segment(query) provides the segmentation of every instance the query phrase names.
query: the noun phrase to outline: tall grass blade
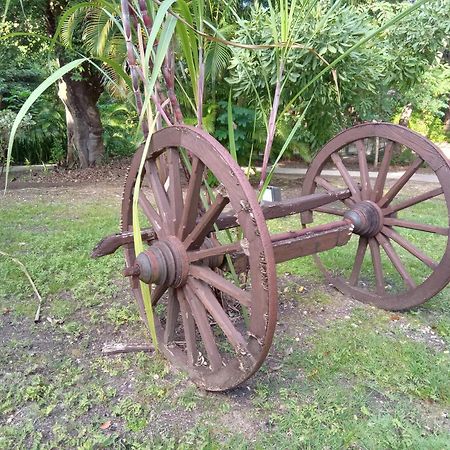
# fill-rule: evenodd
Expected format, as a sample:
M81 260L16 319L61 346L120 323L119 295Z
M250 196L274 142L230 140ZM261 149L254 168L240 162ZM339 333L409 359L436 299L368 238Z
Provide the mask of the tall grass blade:
M230 152L234 160L237 161L237 155L235 139L234 130L234 126L232 108L232 101L231 103L232 96L232 92L230 89L227 107L228 128L229 142Z

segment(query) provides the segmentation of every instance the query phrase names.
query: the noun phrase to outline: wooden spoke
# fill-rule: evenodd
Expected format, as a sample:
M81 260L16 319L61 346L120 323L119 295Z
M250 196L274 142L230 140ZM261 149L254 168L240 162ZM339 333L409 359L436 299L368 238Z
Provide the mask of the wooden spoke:
M398 193L405 185L416 172L423 162L423 158L417 157L409 166L404 173L389 190L380 200L377 204L382 208L383 208L389 205Z
M251 303L251 299L250 294L236 286L231 282L208 267L193 265L190 266L190 275L197 279L201 280L233 298L246 307L250 307Z
M223 332L238 354L245 354L247 351L247 342L234 326L208 285L191 277L187 282L193 289L205 308L209 312Z
M184 242L185 248L189 250L198 248L203 242L205 238L211 231L214 224L226 205L229 203L229 198L218 194L216 198L212 204L206 212L201 218L192 231L187 237Z
M155 210L141 189L139 193L139 197L138 202L144 213L152 225L157 234L161 234L165 235L162 225L162 221L160 216Z
M387 237L394 241L402 247L429 267L434 270L438 266L437 262L425 254L406 239L402 236L390 228L385 226L382 230L382 233Z
M166 313L166 322L164 336L164 343L167 344L175 339L175 331L178 321L180 310L180 306L174 288L169 288L169 292L167 308Z
M161 285L155 285L152 290L151 293L151 297L152 305L155 306L161 298L166 291L168 287L167 285L163 284Z
M180 159L178 151L174 148L170 148L168 151L168 168L169 180L168 195L171 208L172 216L174 220L174 229L176 230L178 227L183 209L183 199L180 174Z
M371 201L378 202L382 198L387 177L388 172L390 167L391 160L393 155L394 143L391 141L389 141L385 148L383 159L380 165L378 173L373 190L371 196Z
M212 370L215 371L219 370L222 366L222 359L217 347L215 340L215 338L210 326L206 311L203 305L197 297L195 292L189 285L185 285L183 288L186 298L191 310L201 336L208 358Z
M363 140L357 140L356 143L358 154L358 158L360 174L361 184L361 196L362 200L366 200L370 199L371 195L371 187L368 166L367 162L366 149L365 145Z
M203 173L205 166L197 157L193 157L192 170L184 203L186 206L183 210L177 235L181 241L191 232L194 227L198 213L198 206L200 198L200 191L203 179Z
M354 264L352 272L349 281L350 285L355 286L358 282L361 270L362 265L368 244L368 239L364 237L360 237L357 250Z
M424 193L394 205L388 207L383 209L383 215L389 215L393 213L407 208L427 200L435 197L443 193L443 189L444 188L440 187Z
M190 263L197 261L210 257L215 256L220 256L237 252L242 250L240 242L230 244L226 245L221 245L206 249L199 250L195 251L188 251L188 258Z
M179 289L177 292L181 314L183 326L186 348L187 358L187 362L189 366L193 366L197 362L198 356L198 352L196 344L196 339L195 324L194 320L189 304L188 304L183 290Z
M433 233L445 236L448 236L449 228L441 227L427 224L423 224L405 220L394 218L384 217L384 224L390 226L396 226L404 228L412 229L426 232Z
M316 176L314 182L318 185L324 189L329 193L332 193L337 191L338 189L325 179L320 176ZM355 203L353 199L349 198L341 200L343 203L350 208L352 208Z
M341 210L337 208L322 206L323 207L318 207L314 209L314 211L324 213L333 215L338 216L344 216L345 212L345 210Z
M376 284L376 292L380 295L384 295L385 291L384 278L381 260L381 257L378 240L371 238L369 240L369 246L371 253L375 276Z
M378 234L376 237L377 240L383 248L389 258L393 264L396 269L403 279L407 287L413 290L416 286L416 284L405 268L400 258L390 242L384 235Z
M171 210L165 189L161 182L159 175L158 169L154 160L150 159L145 163L146 169L146 176L150 183L155 200L158 210L163 222L163 225L167 226L169 232L174 234L173 221Z
M356 201L360 201L362 200L360 192L358 188L344 164L341 158L337 153L332 153L331 158L336 166L347 186L351 191L353 196Z

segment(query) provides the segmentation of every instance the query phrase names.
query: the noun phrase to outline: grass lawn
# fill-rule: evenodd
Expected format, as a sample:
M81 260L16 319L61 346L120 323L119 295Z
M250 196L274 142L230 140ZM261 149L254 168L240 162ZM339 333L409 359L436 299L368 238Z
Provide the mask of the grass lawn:
M407 313L394 313L378 310L341 295L327 285L309 257L278 265L280 302L278 327L271 353L261 370L242 387L226 394L213 394L200 391L182 373L176 372L158 355L142 353L105 356L100 351L106 342L142 343L148 340L126 282L120 274L124 264L121 252L98 260L89 259L90 251L102 236L118 231L120 186L85 185L69 188L28 189L12 192L0 201L0 249L20 259L27 267L43 298L42 322L34 324L36 301L23 273L9 260L0 256L0 449L121 448L265 449L275 448L450 449L450 420L448 416L450 401L450 288L445 290L421 307ZM440 208L439 198L417 207L413 212L418 218ZM292 218L271 222L272 231L298 227ZM354 252L351 245L340 249L337 261L345 267ZM432 254L441 252L440 243L431 241L426 246ZM419 266L412 271L415 279L423 277Z

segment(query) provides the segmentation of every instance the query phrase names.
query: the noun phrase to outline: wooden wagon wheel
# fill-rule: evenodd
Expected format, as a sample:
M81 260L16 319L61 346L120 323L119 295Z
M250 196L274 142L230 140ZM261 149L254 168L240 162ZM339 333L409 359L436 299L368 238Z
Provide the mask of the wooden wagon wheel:
M334 191L339 183L327 170L331 169L340 172L342 183L352 192L352 196L337 205L317 209L323 213L349 218L355 225L354 236L347 245L346 255L338 248L314 258L330 283L344 293L364 302L368 302L385 309L402 310L418 305L435 295L446 286L450 279L449 213L450 209L450 161L440 149L419 134L400 126L382 123L370 123L351 128L334 137L317 155L306 174L302 195L310 194L317 190ZM405 194L405 187L419 168L429 168L428 173L435 174L440 185L430 186L424 183L422 192ZM391 176L393 158L402 152L409 152L412 158L404 173L394 181ZM368 171L367 153L377 147L382 157L377 174ZM348 260L348 245L353 242L355 259ZM312 222L312 213L302 214L302 223ZM355 167L348 167L352 161Z
M140 307L141 315L145 317L139 279L154 285L152 293L158 341L165 356L175 365L185 370L198 385L208 390L221 391L235 387L251 376L262 364L270 348L276 323L277 297L275 265L270 237L254 191L242 171L223 146L202 130L187 126L175 126L160 130L153 135L145 165L145 172L140 190L139 204L142 216L146 217L155 234L147 249L136 258L132 243L125 246L125 256L132 287ZM132 231L132 198L142 150L134 156L125 186L122 204L122 232ZM243 289L240 281L226 270L227 256L237 252L248 254L248 278ZM214 233L214 224L224 209L236 216L240 227L234 231ZM188 181L183 174L191 171Z

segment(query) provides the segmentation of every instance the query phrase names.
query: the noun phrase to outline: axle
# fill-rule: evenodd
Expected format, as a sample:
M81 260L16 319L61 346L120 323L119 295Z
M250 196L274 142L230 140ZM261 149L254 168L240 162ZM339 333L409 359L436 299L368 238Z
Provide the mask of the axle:
M298 213L302 213L325 206L338 200L343 200L349 198L351 194L350 190L346 189L327 193L322 193L306 195L294 200L286 200L268 205L263 205L262 208L265 220L269 220L284 217ZM94 258L108 255L113 253L120 247L124 245L133 243L133 231L108 236L102 239L94 249L91 255ZM220 215L216 222L217 228L221 230L233 228L238 226L237 219L235 214L226 213ZM141 229L141 236L143 241L150 242L156 239L156 234L152 228Z

